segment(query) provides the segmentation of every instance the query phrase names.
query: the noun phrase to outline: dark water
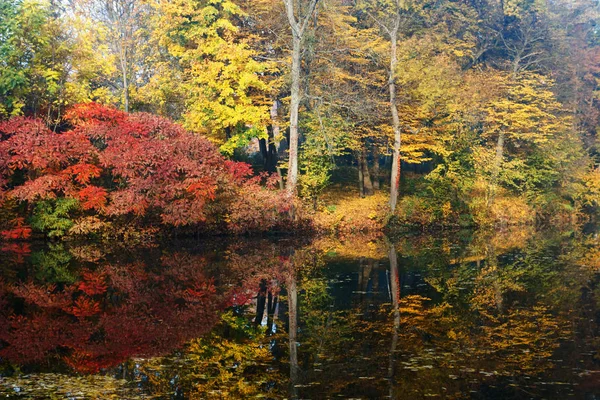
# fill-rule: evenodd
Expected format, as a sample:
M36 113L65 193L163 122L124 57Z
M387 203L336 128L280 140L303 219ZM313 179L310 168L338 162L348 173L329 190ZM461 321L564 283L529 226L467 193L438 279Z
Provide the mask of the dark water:
M0 256L0 398L113 398L218 399L265 398L278 399L371 398L416 399L433 397L449 399L600 399L600 239L595 232L538 232L515 230L501 233L467 232L387 238L350 237L343 240L244 240L197 243L187 242L132 248L91 243L39 245L4 244Z

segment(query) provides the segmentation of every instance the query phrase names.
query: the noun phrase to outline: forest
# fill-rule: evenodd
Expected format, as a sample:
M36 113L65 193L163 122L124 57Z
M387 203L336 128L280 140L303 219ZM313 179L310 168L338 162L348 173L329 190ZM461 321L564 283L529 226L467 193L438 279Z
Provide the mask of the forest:
M0 0L0 397L10 399L311 399L332 398L371 399L559 400L600 398L600 0Z
M540 224L566 225L593 219L600 204L600 153L596 136L600 122L600 33L597 26L598 4L590 0L547 1L539 0L173 0L3 0L0 6L0 189L2 237L9 240L33 236L66 237L141 238L158 234L207 234L296 231L353 232L399 229Z

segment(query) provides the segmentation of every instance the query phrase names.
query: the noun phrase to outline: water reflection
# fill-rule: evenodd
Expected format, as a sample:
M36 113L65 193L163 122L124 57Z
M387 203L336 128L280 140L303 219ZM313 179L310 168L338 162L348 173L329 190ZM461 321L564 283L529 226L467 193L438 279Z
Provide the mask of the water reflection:
M590 398L600 395L599 331L598 327L600 252L598 235L573 232L534 232L520 230L502 233L466 232L387 239L352 237L343 242L325 237L307 244L289 240L266 240L230 243L186 243L142 249L109 248L92 244L39 247L20 244L4 247L1 257L0 304L0 395L37 398L46 395L135 398L243 398L259 396L270 398L420 398L424 397L505 399L510 398Z

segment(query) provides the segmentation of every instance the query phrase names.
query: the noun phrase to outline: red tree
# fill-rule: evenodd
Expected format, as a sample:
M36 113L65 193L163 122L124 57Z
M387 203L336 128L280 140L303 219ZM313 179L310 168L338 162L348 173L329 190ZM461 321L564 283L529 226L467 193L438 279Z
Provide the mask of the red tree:
M148 217L161 223L174 226L195 225L207 222L228 221L230 231L264 230L286 225L287 203L276 191L266 189L260 184L261 178L252 178L252 170L249 165L226 160L207 139L187 132L180 126L166 119L145 113L129 114L93 103L74 106L64 117L70 128L62 132L51 131L41 121L19 117L0 123L0 195L31 204L37 201L59 198L72 198L78 200L81 216L93 214L111 221L120 216ZM26 236L25 232L9 232L5 236Z

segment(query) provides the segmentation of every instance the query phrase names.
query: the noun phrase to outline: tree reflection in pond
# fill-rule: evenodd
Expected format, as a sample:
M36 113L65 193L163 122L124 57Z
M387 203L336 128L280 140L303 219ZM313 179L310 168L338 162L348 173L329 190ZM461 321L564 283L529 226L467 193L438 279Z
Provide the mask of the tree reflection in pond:
M561 398L599 395L598 323L599 237L571 232L546 234L518 231L501 234L469 233L404 237L391 242L378 238L350 238L346 244L327 238L308 243L268 240L218 244L189 244L132 250L104 248L95 245L3 248L0 290L0 355L2 362L0 393L32 398L76 392L84 397L229 398L323 398L336 396L358 398L418 398L432 396L448 398Z

